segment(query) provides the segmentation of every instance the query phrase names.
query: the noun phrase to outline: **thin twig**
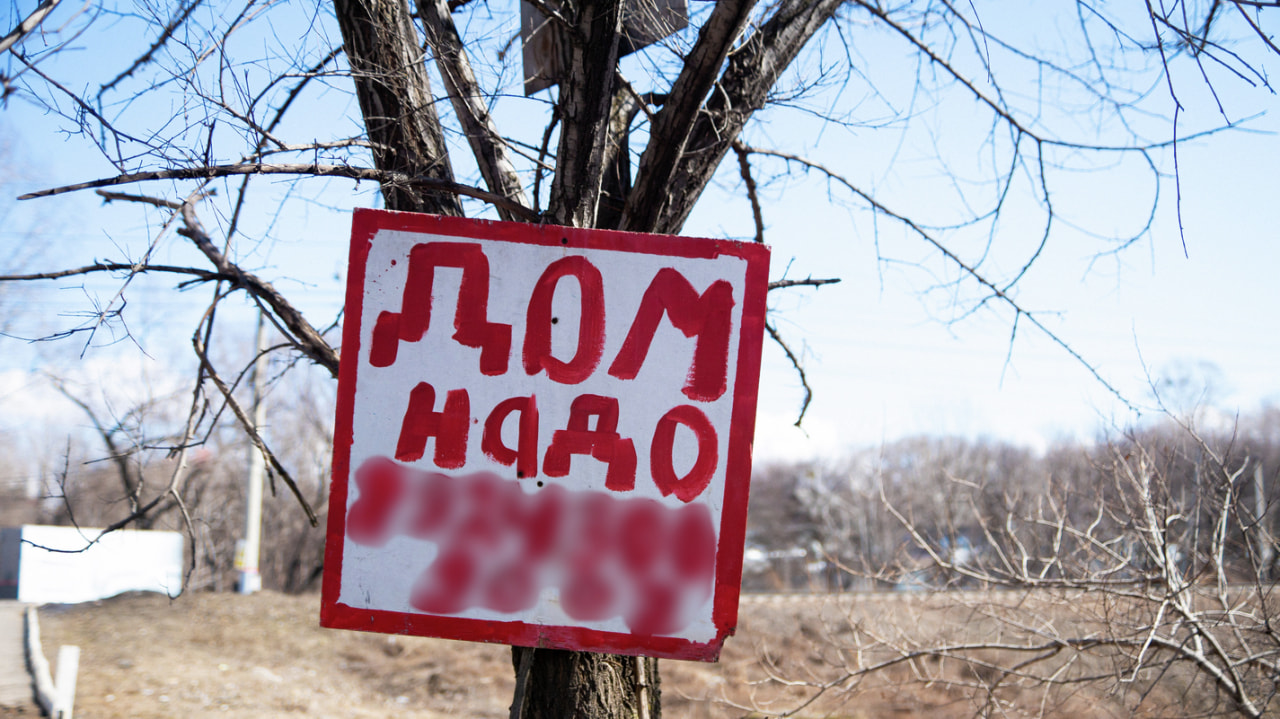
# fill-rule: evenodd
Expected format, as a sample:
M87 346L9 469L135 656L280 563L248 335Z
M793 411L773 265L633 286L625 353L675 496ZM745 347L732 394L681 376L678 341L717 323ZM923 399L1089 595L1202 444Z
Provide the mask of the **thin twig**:
M819 287L832 284L841 283L841 278L827 278L823 279L813 278L806 278L799 280L779 280L773 281L768 284L768 290L773 291L771 290L803 286Z
M812 390L808 383L805 371L798 357L791 349L772 323L766 322L764 327L770 336L782 349L798 374L804 393L804 399L794 426L800 427L812 398Z
M225 402L239 421L243 429L255 447L290 490L303 509L312 527L318 526L318 517L288 471L283 466L259 434L252 420L234 398L230 389L220 377L208 359L204 344L198 331L193 337L193 346L205 373L222 395Z
M525 221L536 222L541 218L538 213L511 200L479 188L445 180L390 171L341 165L293 163L277 164L255 163L232 164L127 173L117 176L52 188L22 195L17 199L26 200L58 195L81 190L159 180L210 179L220 177L248 175L293 175L338 177L417 187L427 190L444 192L475 198L506 210Z
M738 158L740 174L744 182L748 197L752 208L755 227L755 242L764 244L764 223L761 205L758 195L756 183L752 175L749 158L750 150L741 140L736 140L731 144Z

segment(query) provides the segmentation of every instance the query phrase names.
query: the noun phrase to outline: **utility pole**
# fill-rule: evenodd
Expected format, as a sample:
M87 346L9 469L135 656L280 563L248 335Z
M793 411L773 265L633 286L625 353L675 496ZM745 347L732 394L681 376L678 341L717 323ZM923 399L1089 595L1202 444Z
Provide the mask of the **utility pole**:
M259 568L263 482L265 459L255 446L251 449L246 500L244 539L238 543L235 563L238 574L237 588L240 594L252 594L261 589L261 578ZM256 334L256 356L251 380L253 397L253 423L255 432L261 433L265 422L266 408L263 395L267 369L266 346L266 329L263 314L259 312Z
M1258 573L1258 578L1265 582L1270 580L1272 564L1275 560L1275 550L1267 516L1268 508L1262 462L1258 461L1254 465L1255 535L1257 539Z

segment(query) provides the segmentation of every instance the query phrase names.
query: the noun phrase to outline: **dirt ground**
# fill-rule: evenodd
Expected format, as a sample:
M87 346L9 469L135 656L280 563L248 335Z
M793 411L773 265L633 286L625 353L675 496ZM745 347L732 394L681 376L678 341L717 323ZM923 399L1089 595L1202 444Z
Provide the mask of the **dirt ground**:
M319 595L293 596L264 592L254 595L193 593L172 601L159 595L131 594L91 604L42 607L40 614L45 653L52 659L62 643L82 647L75 716L83 719L178 717L268 717L298 715L312 717L507 717L513 682L509 647L321 629L318 625ZM666 717L773 717L795 709L799 717L968 717L992 709L965 668L905 663L855 681L847 669L877 658L850 650L871 635L895 645L962 632L990 634L984 612L949 597L900 595L848 595L844 598L743 598L739 635L730 638L719 664L667 661L661 663L663 712ZM1111 690L1077 687L1061 697L1011 687L1001 695L1001 712L1012 715L1085 716L1132 716L1135 711ZM1149 693L1139 714L1158 714L1186 698ZM846 679L806 706L821 683Z

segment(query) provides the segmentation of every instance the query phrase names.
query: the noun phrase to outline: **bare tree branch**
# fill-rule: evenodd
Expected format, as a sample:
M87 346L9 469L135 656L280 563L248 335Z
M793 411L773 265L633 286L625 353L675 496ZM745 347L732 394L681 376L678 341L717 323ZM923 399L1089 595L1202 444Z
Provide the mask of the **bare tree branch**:
M318 526L319 521L314 511L288 471L283 466L258 432L252 420L235 399L230 389L218 375L208 358L206 348L198 332L193 338L193 347L200 360L202 369L206 377L212 381L221 394L226 405L230 408L258 452L260 452L275 473L282 479L304 511L312 527Z
M739 164L740 174L743 180L752 209L754 222L756 230L755 239L757 243L764 243L764 226L763 215L757 189L756 183L752 175L749 157L750 151L748 147L739 140L735 140L732 146L737 155Z
M688 56L668 95L669 100L657 114L652 124L651 136L662 140L648 143L641 157L635 188L628 199L621 223L622 228L652 231L654 208L665 200L678 163L682 158L695 122L719 70L723 65L731 49L748 22L755 0L729 0L716 3L711 15L699 32L698 41Z
M623 229L669 233L678 232L726 153L748 120L763 106L770 91L804 46L843 5L843 0L783 0L765 23L734 51L701 112L697 113L674 164L664 159L666 151L650 142L641 161L641 169L623 221ZM646 170L645 156L654 157L650 161Z
M840 278L828 278L824 279L810 278L799 280L781 280L771 281L768 285L768 290L780 289L801 286L807 286L818 287L841 282Z
M413 177L390 171L339 165L311 164L277 164L244 163L236 164L131 173L19 195L20 200L37 199L81 190L165 179L206 179L242 175L302 175L326 177L342 177L360 180L378 181L385 186L420 187L434 191L473 197L491 203L517 215L527 221L536 221L540 218L536 213L507 199L481 189L431 177Z
M142 67L151 62L156 52L164 47L177 29L186 21L193 11L201 5L204 0L187 0L170 22L164 26L159 36L143 55L134 60L130 67L99 88L97 96L100 100L103 95L123 81L130 77Z
M455 193L440 190L452 185L454 177L440 122L435 110L429 81L406 0L334 0L336 16L343 35L345 52L355 77L355 83L369 138L374 146L375 166L389 174L380 179L387 208L402 211L415 211L446 215L461 215L461 208ZM394 178L398 176L418 177L444 184L434 186L430 183L406 184Z
M18 24L0 40L0 53L4 52L18 43L26 36L35 31L44 20L57 6L62 0L42 0L41 4Z
M870 195L824 165L792 154L747 147L746 151L758 154L768 155L795 162L820 172L843 186L863 201L877 213L898 222L927 243L949 261L981 286L990 296L1014 311L1016 317L1024 317L1055 344L1069 355L1114 396L1132 410L1137 409L1117 388L1105 379L1094 365L1089 362L1064 339L1050 329L1031 311L1026 309L1005 290L1000 287L956 254L940 240L909 218L890 209Z
M785 341L772 323L766 321L765 329L775 343L779 345L794 368L799 378L804 394L801 406L794 426L800 427L812 398L812 390L808 383L806 374L799 358Z
M198 248L222 274L228 274L236 277L236 285L244 288L257 299L267 304L289 332L297 349L336 377L338 372L338 354L292 304L272 286L251 273L246 272L230 261L216 248L196 217L192 205L183 205L182 212L185 226L179 232L193 241Z
M126 263L99 262L92 265L48 272L8 275L0 275L0 281L28 281L49 280L101 272L126 272L133 274L151 272L191 275L201 281L234 281L238 276L181 266Z
M491 192L527 209L529 203L515 169L506 151L506 146L486 106L482 101L482 93L474 74L462 40L455 26L446 0L417 0L418 14L425 27L427 40L432 49L450 100L484 179ZM500 217L505 220L520 219L520 215L498 206Z

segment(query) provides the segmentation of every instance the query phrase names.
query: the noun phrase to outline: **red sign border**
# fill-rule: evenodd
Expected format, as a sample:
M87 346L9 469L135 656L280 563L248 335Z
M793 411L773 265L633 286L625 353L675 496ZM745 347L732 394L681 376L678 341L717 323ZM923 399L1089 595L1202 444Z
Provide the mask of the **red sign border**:
M386 230L593 250L612 250L694 259L713 259L720 256L739 257L747 262L729 441L712 613L718 636L705 643L676 637L637 635L571 626L556 626L355 608L339 602L346 519L347 495L358 362L340 362L320 622L323 627L517 645L715 662L724 641L736 628L753 443L768 282L769 250L764 244L484 220L356 208L353 218L341 353L358 358L367 259L376 233Z

